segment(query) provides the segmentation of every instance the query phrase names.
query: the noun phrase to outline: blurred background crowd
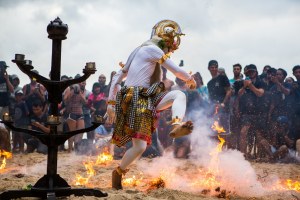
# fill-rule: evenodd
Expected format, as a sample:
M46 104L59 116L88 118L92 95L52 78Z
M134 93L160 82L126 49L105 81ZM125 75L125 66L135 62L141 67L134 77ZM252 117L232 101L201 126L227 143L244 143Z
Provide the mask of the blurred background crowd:
M263 71L259 72L254 64L243 66L237 63L232 66L234 77L227 77L225 69L220 67L216 60L210 60L205 70L209 70L211 77L202 78L200 70L193 75L197 83L197 88L193 90L187 88L184 81L177 78L173 80L167 76L167 70L162 67L163 75L162 80L167 91L174 90L181 90L186 94L187 100L186 120L194 121L208 119L206 123L211 126L216 120L224 130L222 134L226 140L225 148L238 150L242 152L246 159L267 162L272 162L276 161L289 162L297 161L300 155L300 65L293 66L292 72L288 72L282 68L275 68L268 65L264 66ZM5 113L11 114L15 127L31 129L49 133L50 129L46 124L49 111L48 95L44 86L32 79L27 83L21 83L17 74L8 74L6 70L7 66L4 61L0 61L0 117ZM92 88L86 88L86 81L73 85L65 90L63 94L63 100L59 106L61 118L61 123L58 128L59 132L70 131L90 126L95 115L105 116L107 101L112 78L116 72L112 71L110 77L100 74L97 82L93 83ZM59 151L73 152L77 154L92 154L105 149L113 155L115 159L120 159L131 144L129 143L124 147L113 146L110 142L114 126L105 123L93 131L77 135L71 138L63 145L59 147ZM158 114L157 128L152 135L153 139L152 145L148 147L143 156L160 156L165 151L172 151L175 158L189 158L193 149L190 135L175 140L169 137L171 125L171 110L166 110ZM0 132L0 149L17 153L31 153L36 152L47 154L47 147L36 138L25 133L11 131L1 123ZM63 74L61 81L74 78ZM212 139L217 138L217 134L212 130ZM293 77L287 77L288 73L293 73ZM194 131L192 134L201 134ZM78 78L79 74L73 77ZM183 65L182 61L179 66Z

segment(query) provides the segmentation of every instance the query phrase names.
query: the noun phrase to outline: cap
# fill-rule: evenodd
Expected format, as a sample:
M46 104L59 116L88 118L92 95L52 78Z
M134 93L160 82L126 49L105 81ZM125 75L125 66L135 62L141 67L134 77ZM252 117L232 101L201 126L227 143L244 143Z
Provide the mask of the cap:
M6 68L10 66L7 66L5 61L0 61L0 68Z
M257 67L253 64L249 64L247 67L247 71L251 70L256 71L257 71Z
M217 66L218 68L218 62L215 60L210 60L208 64L208 68L209 67L213 65Z
M19 90L15 92L15 95L23 95L24 94L22 90Z
M19 78L16 74L12 74L11 77L12 80L16 79L20 79Z

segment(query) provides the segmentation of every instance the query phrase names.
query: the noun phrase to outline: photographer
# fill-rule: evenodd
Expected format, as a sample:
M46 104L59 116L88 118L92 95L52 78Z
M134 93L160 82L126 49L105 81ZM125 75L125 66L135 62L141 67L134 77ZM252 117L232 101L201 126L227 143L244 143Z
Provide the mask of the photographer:
M6 70L8 66L7 67L6 62L2 61L0 61L0 116L2 117L4 113L8 113L9 111L10 94L14 92L14 88L9 79L9 76ZM4 149L8 151L11 149L10 144L10 132L8 129L7 131L3 128L4 129L0 131L0 149Z
M70 87L67 88L64 93L64 100L66 107L66 111L69 115L67 119L67 123L68 125L69 131L72 131L85 128L83 110L83 106L87 103L84 92L81 90L79 84L75 84ZM82 134L78 134L68 139L68 152L70 153L73 149L73 147L77 145L81 140L83 135L83 132Z
M43 111L45 114L47 109L48 111L48 106L46 105L46 101L45 94L46 90L44 86L37 82L35 78L31 78L33 79L30 79L30 83L25 85L24 84L23 91L24 95L24 99L26 103L27 104L31 115L33 114L32 103L33 102L37 100L38 100L42 101L43 105ZM36 70L31 70L34 72L38 74L39 72Z

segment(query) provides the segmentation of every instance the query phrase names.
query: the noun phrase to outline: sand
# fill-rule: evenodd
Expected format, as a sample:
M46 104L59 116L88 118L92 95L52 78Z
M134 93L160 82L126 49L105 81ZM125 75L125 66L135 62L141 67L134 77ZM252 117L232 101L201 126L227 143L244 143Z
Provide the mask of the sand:
M162 161L158 161L148 158L144 158L133 164L125 178L129 178L135 175L142 180L135 186L131 185L125 186L123 190L118 191L111 189L111 172L117 166L120 161L111 161L104 165L94 165L95 175L89 179L89 183L85 186L75 186L75 173L87 177L86 170L82 162L95 161L97 156L87 157L89 156L82 156L60 152L58 156L58 174L62 177L74 188L80 188L84 187L91 188L100 188L101 191L108 193L108 197L102 199L126 200L127 199L140 199L153 200L157 199L180 200L209 199L220 199L220 192L203 194L203 190L190 191L185 187L181 187L179 183L174 183L166 184L166 188L151 188L149 182L158 177L150 173L140 175L144 168L148 166L159 173L160 169L155 169L155 162L159 163ZM30 184L34 185L36 181L46 173L47 156L39 153L34 153L30 154L14 154L12 159L7 160L6 168L0 172L0 192L12 189L24 189ZM260 183L265 186L269 182L272 177L277 177L281 179L291 179L295 181L300 181L300 164L258 163L253 162L249 165L253 168ZM261 197L254 193L250 195L242 196L232 191L228 191L224 198L231 199L262 199L266 200L273 199L300 199L300 193L292 190L274 190L268 189ZM190 160L174 160L171 161L176 163L176 173L180 176L192 179L197 170L197 166ZM84 199L91 200L100 198L92 197L77 197L73 196L61 198L64 199ZM35 199L33 198L23 198L26 199Z

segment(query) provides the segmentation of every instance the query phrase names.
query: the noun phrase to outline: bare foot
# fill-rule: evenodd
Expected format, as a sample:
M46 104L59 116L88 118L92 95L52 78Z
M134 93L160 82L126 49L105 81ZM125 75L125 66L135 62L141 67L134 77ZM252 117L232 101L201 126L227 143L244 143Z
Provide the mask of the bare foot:
M174 124L172 128L172 131L169 133L170 137L174 138L178 138L189 134L192 132L193 128L193 122L191 121L186 121L188 122L184 122L180 124Z

